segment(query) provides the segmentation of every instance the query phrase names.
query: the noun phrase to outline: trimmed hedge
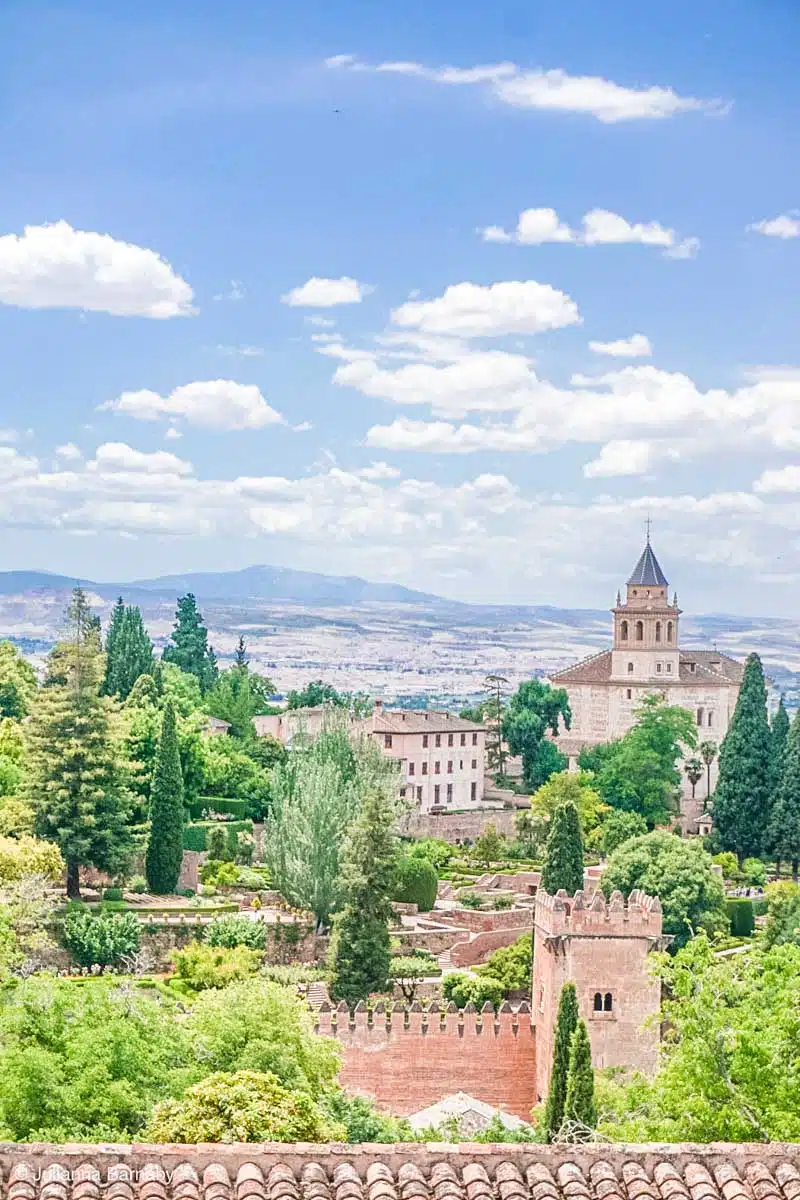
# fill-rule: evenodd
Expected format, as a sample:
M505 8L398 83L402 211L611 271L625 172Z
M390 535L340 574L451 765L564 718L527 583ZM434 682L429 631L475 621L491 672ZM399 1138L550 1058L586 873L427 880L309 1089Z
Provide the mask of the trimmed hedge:
M744 897L737 897L726 900L726 907L730 922L731 935L735 937L748 937L753 934L755 926L753 903L751 899Z
M204 811L212 810L220 814L230 815L241 820L246 819L246 800L239 798L208 796L201 796L187 806L192 822L202 822Z
M221 827L225 829L228 835L228 844L232 851L236 848L236 837L239 832L246 832L251 835L253 834L253 822L248 820L221 823L212 821L192 822L184 826L183 841L183 850L200 851L206 851L206 838L208 830L213 827Z
M409 855L399 861L396 868L392 899L399 902L417 904L420 912L427 912L433 909L437 894L438 878L435 868L427 858Z

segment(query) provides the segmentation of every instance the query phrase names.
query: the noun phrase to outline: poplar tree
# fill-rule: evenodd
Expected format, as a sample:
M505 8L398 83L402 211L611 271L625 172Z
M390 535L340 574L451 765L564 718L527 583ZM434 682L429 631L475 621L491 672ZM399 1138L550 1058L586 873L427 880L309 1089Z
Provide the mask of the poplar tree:
M555 807L547 842L545 860L540 884L544 891L554 895L562 887L570 895L583 888L584 876L584 856L579 813L572 801Z
M797 882L800 859L800 711L797 712L791 725L782 759L782 771L775 793L767 834L767 848L775 858L777 868L784 861L791 861L792 877Z
M757 654L751 654L746 661L743 680L733 717L719 754L719 775L713 803L713 813L723 849L735 852L740 862L746 857L758 857L762 850L769 817L773 769L772 738L767 715L766 689L761 660Z
M594 1129L597 1122L597 1113L594 1095L594 1075L591 1059L591 1047L586 1023L583 1019L579 1019L571 1040L564 1112L564 1119L581 1127L586 1131Z
M99 694L103 668L99 628L81 588L76 588L66 614L66 638L51 651L44 686L40 689L25 732L29 752L27 792L35 812L36 834L59 845L67 866L67 893L70 898L80 897L80 867L90 865L114 875L127 868L134 849L133 831L130 825L131 799L117 735L117 710L113 701Z
M334 923L331 953L331 995L338 1000L345 1000L351 1007L361 1000L367 1000L371 993L385 991L388 986L390 958L390 938L389 929L392 913L391 899L397 859L397 840L394 831L395 810L384 789L375 786L365 796L360 813L343 851L342 876L344 906Z
M170 699L165 705L160 738L153 774L150 797L150 830L145 861L145 872L150 890L157 894L174 893L180 874L183 851L184 802L182 777L174 707Z
M190 593L178 599L175 624L171 637L171 643L166 646L162 655L163 661L177 665L183 671L193 675L197 678L203 695L213 686L217 676L217 665L213 650L208 643L208 632L199 613L195 596Z
M544 1127L547 1142L551 1142L560 1130L564 1119L572 1040L579 1018L576 988L574 982L568 982L563 985L560 995L556 1024L550 1085L545 1108Z

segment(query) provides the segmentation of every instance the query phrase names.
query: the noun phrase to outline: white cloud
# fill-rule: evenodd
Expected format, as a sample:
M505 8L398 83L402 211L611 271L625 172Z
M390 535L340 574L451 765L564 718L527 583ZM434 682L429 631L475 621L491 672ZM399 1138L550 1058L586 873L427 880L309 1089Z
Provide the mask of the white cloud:
M587 478L624 476L636 476L645 474L651 464L651 446L647 441L624 440L613 440L603 445L598 457L584 466L583 473Z
M283 423L284 418L268 404L258 387L227 380L219 380L193 382L177 388L166 397L147 389L123 393L116 399L98 407L141 420L157 420L164 417L182 418L189 424L211 429L231 431L260 428L272 424Z
M255 357L262 357L265 353L263 348L257 346L243 345L227 345L221 344L216 347L218 352L228 356Z
M39 468L38 460L34 457L23 456L13 448L0 445L0 479L5 483L35 474Z
M319 314L309 314L304 317L304 321L309 324L319 328L327 329L335 327L336 322L332 319Z
M360 303L364 296L372 289L368 286L352 278L344 276L337 279L330 279L318 277L312 277L301 286L295 287L281 297L282 302L290 306L326 308L344 304Z
M166 451L159 451L148 453L136 450L124 443L105 443L97 447L94 458L86 464L87 470L107 473L128 472L162 475L190 475L193 469L191 464Z
M171 426L166 429L164 437L168 440L180 440L183 436L182 432L175 426Z
M517 108L584 114L608 124L631 120L658 120L691 111L721 114L728 110L717 101L706 101L678 95L673 89L664 87L629 88L599 76L574 76L561 69L547 70L527 70L509 62L462 68L448 66L430 68L414 61L385 62L370 66L352 55L338 55L326 60L326 67L351 71L413 76L444 85L484 86L501 102Z
M392 312L392 320L395 325L427 333L465 337L488 337L519 333L536 333L580 323L581 319L575 302L565 293L548 285L530 280L503 282L485 286L467 282L450 285L441 296L431 301L408 301Z
M374 481L394 479L400 478L402 474L400 470L384 462L373 462L370 466L360 469L357 473L361 478Z
M17 431L11 428L0 428L0 442L10 443L18 441L19 435ZM33 432L29 430L25 432L29 435Z
M760 477L754 482L753 488L755 492L763 494L788 493L800 493L800 466L794 465L789 465L781 469L773 469L764 471Z
M637 333L626 339L620 339L609 342L589 341L589 348L592 352L606 356L630 358L648 357L652 356L652 346L648 338L644 335Z
M8 234L0 237L0 303L25 308L74 308L125 316L139 316L162 319L191 314L193 294L190 286L154 251L115 239L109 235L75 230L65 220L50 225L26 227L22 235Z
M57 456L67 461L76 461L82 459L82 452L78 446L73 442L69 442L57 447L55 451Z
M498 243L515 243L521 245L540 245L550 243L570 244L579 246L639 244L661 248L668 258L692 258L700 246L697 238L680 238L673 229L664 227L658 222L630 222L619 214L603 209L593 209L582 216L582 230L573 229L560 218L553 208L529 208L520 213L515 231L508 232L498 225L491 225L479 231L484 241Z
M748 226L749 231L757 232L765 236L787 240L800 237L800 216L795 212L780 215L771 219L766 219Z

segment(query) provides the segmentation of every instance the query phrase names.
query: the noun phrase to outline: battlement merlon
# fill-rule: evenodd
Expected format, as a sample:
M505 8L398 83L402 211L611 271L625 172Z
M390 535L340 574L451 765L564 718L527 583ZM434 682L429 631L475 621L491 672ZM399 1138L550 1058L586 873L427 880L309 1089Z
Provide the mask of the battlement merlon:
M482 1036L486 1038L523 1038L532 1036L531 1006L525 1001L513 1007L505 1000L496 1012L488 1001L480 1011L471 1004L460 1010L453 1003L441 1005L435 1001L424 1007L418 1000L408 1005L398 1002L386 1004L380 1002L370 1011L362 1001L351 1011L344 1001L334 1008L326 1002L312 1008L313 1027L319 1035L337 1037L347 1043L356 1042L380 1043L405 1035L433 1037L445 1035L452 1037Z
M553 896L541 890L537 891L534 920L536 930L546 938L561 936L596 936L630 938L660 938L662 933L663 915L658 897L652 897L637 889L631 892L626 905L622 892L614 891L607 902L600 890L588 896L581 890L571 897L562 889Z

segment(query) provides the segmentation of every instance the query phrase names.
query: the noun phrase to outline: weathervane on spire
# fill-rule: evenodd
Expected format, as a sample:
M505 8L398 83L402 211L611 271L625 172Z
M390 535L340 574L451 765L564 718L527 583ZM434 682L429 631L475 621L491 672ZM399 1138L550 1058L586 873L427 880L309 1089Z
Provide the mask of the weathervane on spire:
M650 535L652 522L649 511L645 522L646 532L646 541L649 546L650 543Z

